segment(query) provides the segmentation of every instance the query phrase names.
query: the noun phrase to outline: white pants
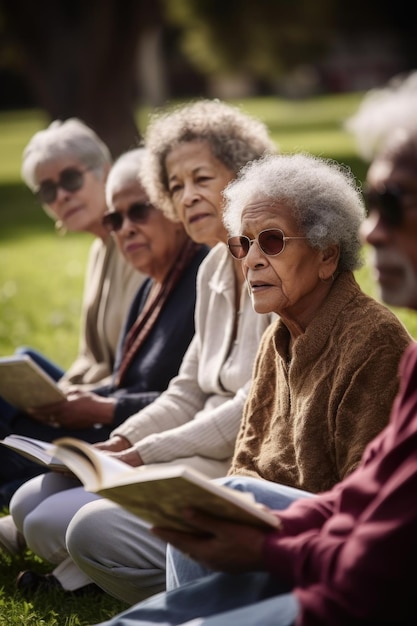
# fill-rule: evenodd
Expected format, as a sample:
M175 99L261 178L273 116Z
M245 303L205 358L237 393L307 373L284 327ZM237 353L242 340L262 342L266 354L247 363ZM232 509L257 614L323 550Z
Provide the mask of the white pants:
M57 565L53 572L65 590L74 590L94 581L113 596L132 604L165 589L165 544L150 533L148 525L140 519L107 500L84 490L76 480L58 473L48 473L31 479L16 491L10 504L10 512L19 531L23 534L30 549L45 560ZM191 457L166 464L186 464L204 473L210 478L217 478L226 475L230 463L199 457Z

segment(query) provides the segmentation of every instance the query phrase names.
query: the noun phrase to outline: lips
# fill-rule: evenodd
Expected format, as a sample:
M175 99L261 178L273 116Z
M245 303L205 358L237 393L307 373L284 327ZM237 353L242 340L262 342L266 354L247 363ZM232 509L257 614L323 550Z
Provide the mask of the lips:
M210 214L206 213L200 213L192 216L188 219L188 223L191 224L192 224L201 220L205 218L210 216Z
M83 210L82 207L77 206L67 210L64 214L62 218L65 222L66 221L72 217L75 214Z
M259 281L253 281L255 282L250 282L250 286L253 293L254 292L271 287L272 287L272 285L268 283L266 283Z
M129 254L130 254L144 248L147 244L136 242L131 242L124 247L125 252Z
M403 267L399 266L380 265L375 267L375 270L379 281L391 280L402 276L404 272Z

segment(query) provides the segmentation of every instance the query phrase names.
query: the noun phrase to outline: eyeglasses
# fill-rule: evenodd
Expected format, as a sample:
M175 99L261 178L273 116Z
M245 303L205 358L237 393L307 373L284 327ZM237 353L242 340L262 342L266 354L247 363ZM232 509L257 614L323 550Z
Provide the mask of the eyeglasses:
M139 202L131 205L126 212L118 211L108 212L104 214L102 221L103 226L110 232L116 232L120 230L126 217L133 223L143 223L147 221L150 213L154 206L149 202L145 202L139 203Z
M84 178L85 172L93 168L86 168L85 170L81 170L70 167L72 168L67 168L61 171L59 176L58 183L48 179L40 183L39 189L35 193L36 196L42 204L52 204L56 200L58 189L59 187L67 191L72 192L78 191L84 184Z
M252 244L256 241L261 251L261 252L267 256L277 256L283 252L285 248L285 242L289 240L306 239L306 237L286 237L281 229L267 229L260 232L257 238L251 239L243 235L234 236L229 238L227 242L229 250L233 257L240 260L246 257Z
M405 190L393 185L385 185L378 189L372 188L366 185L363 190L363 195L368 211L373 210L377 210L384 221L390 226L399 226L403 219L404 206L403 205L403 198L406 193Z

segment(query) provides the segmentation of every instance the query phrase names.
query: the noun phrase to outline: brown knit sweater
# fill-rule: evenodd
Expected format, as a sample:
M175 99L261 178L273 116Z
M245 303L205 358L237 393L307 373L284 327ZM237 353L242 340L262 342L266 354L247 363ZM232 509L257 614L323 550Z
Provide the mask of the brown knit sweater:
M366 444L387 424L392 403L398 388L398 365L402 354L412 339L402 324L389 309L363 293L350 272L344 272L335 281L331 291L315 317L306 330L293 344L291 363L287 365L286 358L290 333L279 319L266 330L258 351L251 390L247 399L230 474L250 475L314 492L327 490L357 467Z

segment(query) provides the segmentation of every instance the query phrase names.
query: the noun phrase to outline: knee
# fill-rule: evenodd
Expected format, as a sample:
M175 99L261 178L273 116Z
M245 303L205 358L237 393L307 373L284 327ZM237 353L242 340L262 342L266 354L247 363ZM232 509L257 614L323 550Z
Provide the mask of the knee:
M253 492L260 480L251 477L241 476L226 476L228 477L221 478L218 482L222 485L237 491L246 492Z
M81 507L72 518L68 526L66 533L66 544L68 552L75 562L78 562L82 557L95 542L97 539L98 530L103 522L103 516L97 511L96 502L92 502Z

